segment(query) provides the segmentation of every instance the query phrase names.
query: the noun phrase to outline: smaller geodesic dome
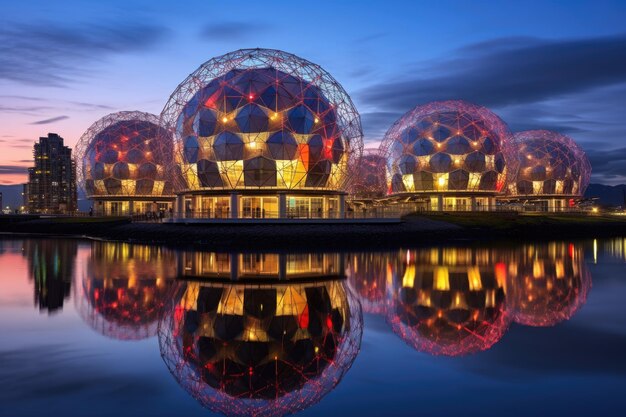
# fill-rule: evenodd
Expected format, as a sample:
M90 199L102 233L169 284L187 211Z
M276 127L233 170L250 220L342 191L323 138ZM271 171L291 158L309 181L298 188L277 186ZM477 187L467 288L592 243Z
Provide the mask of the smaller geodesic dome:
M397 265L393 287L389 293L389 306L387 310L387 320L396 334L409 345L419 351L434 355L456 356L470 354L488 349L500 340L508 328L510 321L506 300L506 271L503 264L494 263L488 250L445 248L440 250L411 251L400 255L403 261ZM480 264L476 260L488 260Z
M510 254L508 262L508 297L512 317L515 322L523 325L539 327L553 326L572 317L586 302L588 293L591 287L591 274L584 261L583 248L572 243L552 242L544 244L525 245Z
M93 124L81 137L77 146L78 182L84 189L88 197L124 196L128 197L141 196L161 196L174 194L172 184L166 172L166 168L172 153L172 137L160 126L158 117L151 114L134 111L125 111L107 115Z
M341 281L334 280L326 282L258 284L219 283L179 281L159 326L159 343L163 359L178 383L206 408L230 416L280 416L297 412L313 405L336 386L350 367L359 351L362 331L362 319L360 306Z
M360 162L355 171L350 193L353 197L360 198L370 198L383 197L386 193L386 162L385 157L380 154L379 149L365 149Z
M462 101L443 101L419 105L404 115L389 129L381 143L380 150L387 160L387 182L388 192L392 194L422 192L453 192L494 193L502 191L513 168L506 164L511 154L510 133L505 123L487 108Z
M162 308L167 301L170 289L176 276L176 262L175 253L164 248L115 242L92 242L91 253L83 271L79 271L78 281L74 287L74 300L78 312L85 322L93 329L104 336L119 340L137 340L155 336L157 332L158 323Z
M516 174L510 182L509 193L514 196L542 195L555 196L582 196L589 183L591 171L591 165L583 150L570 137L556 132L545 130L532 130L516 133L513 138L514 154L519 167Z
M320 66L283 51L264 49L242 49L214 58L202 65L178 86L171 96L161 115L162 123L173 135L175 145L172 174L176 181L177 191L264 189L345 191L353 175L353 171L361 156L363 144L360 117L350 98L338 82Z

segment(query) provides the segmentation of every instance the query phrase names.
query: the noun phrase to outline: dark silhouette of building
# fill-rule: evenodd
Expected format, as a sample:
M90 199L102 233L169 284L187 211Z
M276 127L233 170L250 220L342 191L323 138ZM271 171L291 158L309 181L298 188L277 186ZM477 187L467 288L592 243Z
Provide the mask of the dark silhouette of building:
M63 308L64 302L70 295L71 285L74 272L74 265L78 247L76 241L68 240L33 240L24 240L23 254L28 260L29 277L34 281L34 301L39 310L52 313Z
M28 169L29 179L27 190L28 200L28 210L32 213L68 213L76 211L77 207L76 176L75 164L72 158L72 150L63 144L63 138L57 134L49 133L47 137L40 137L39 142L34 144L34 167Z

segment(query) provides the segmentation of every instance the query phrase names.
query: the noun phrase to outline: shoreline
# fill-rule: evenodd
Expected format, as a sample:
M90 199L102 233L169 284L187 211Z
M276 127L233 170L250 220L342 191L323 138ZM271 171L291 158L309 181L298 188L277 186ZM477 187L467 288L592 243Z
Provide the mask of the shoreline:
M159 223L132 223L126 219L91 218L57 219L52 218L0 219L0 237L75 238L170 246L180 248L198 248L220 252L233 251L257 252L262 251L306 251L392 250L401 248L458 243L479 243L505 241L552 240L626 236L626 219L604 216L546 215L521 216L501 213L459 214L442 214L433 215L414 215L405 217L402 222L387 224L265 224L259 223L190 225Z

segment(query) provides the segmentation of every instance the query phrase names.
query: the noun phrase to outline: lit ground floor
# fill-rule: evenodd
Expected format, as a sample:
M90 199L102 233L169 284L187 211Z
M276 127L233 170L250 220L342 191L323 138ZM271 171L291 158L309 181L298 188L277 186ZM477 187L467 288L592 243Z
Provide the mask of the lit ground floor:
M392 196L386 198L383 203L388 207L397 207L405 212L436 211L496 211L496 199L495 195L487 195L483 194L475 195L468 195L464 194L460 195L448 194L439 193L439 194L406 193Z
M581 209L581 197L573 196L532 196L530 197L519 197L515 198L507 197L502 197L498 198L499 203L508 210L535 212L563 212Z
M92 201L91 211L93 215L112 216L147 215L153 216L154 215L160 216L162 212L164 216L168 215L173 211L175 196L167 197L162 197L157 198L153 197L145 198L93 198Z
M213 218L220 219L231 218L229 219L296 218L308 219L317 218L345 218L345 193L319 194L298 194L286 192L257 193L241 192L236 191L225 194L205 194L195 193L181 194L176 197L176 214L177 218L198 219L208 219Z
M345 278L344 258L336 253L297 253L293 254L285 253L222 253L193 251L195 252L183 252L178 262L178 276L188 278L244 280L271 279L289 280L304 279L340 279Z

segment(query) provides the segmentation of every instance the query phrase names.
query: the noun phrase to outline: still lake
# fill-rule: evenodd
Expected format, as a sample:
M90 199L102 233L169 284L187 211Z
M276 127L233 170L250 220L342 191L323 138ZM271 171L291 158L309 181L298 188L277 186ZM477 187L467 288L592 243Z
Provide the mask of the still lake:
M0 240L0 416L136 416L282 415L433 416L454 414L491 416L622 415L626 402L626 239L483 244L410 248L387 252L330 253L216 253L120 243L62 239L6 239Z

